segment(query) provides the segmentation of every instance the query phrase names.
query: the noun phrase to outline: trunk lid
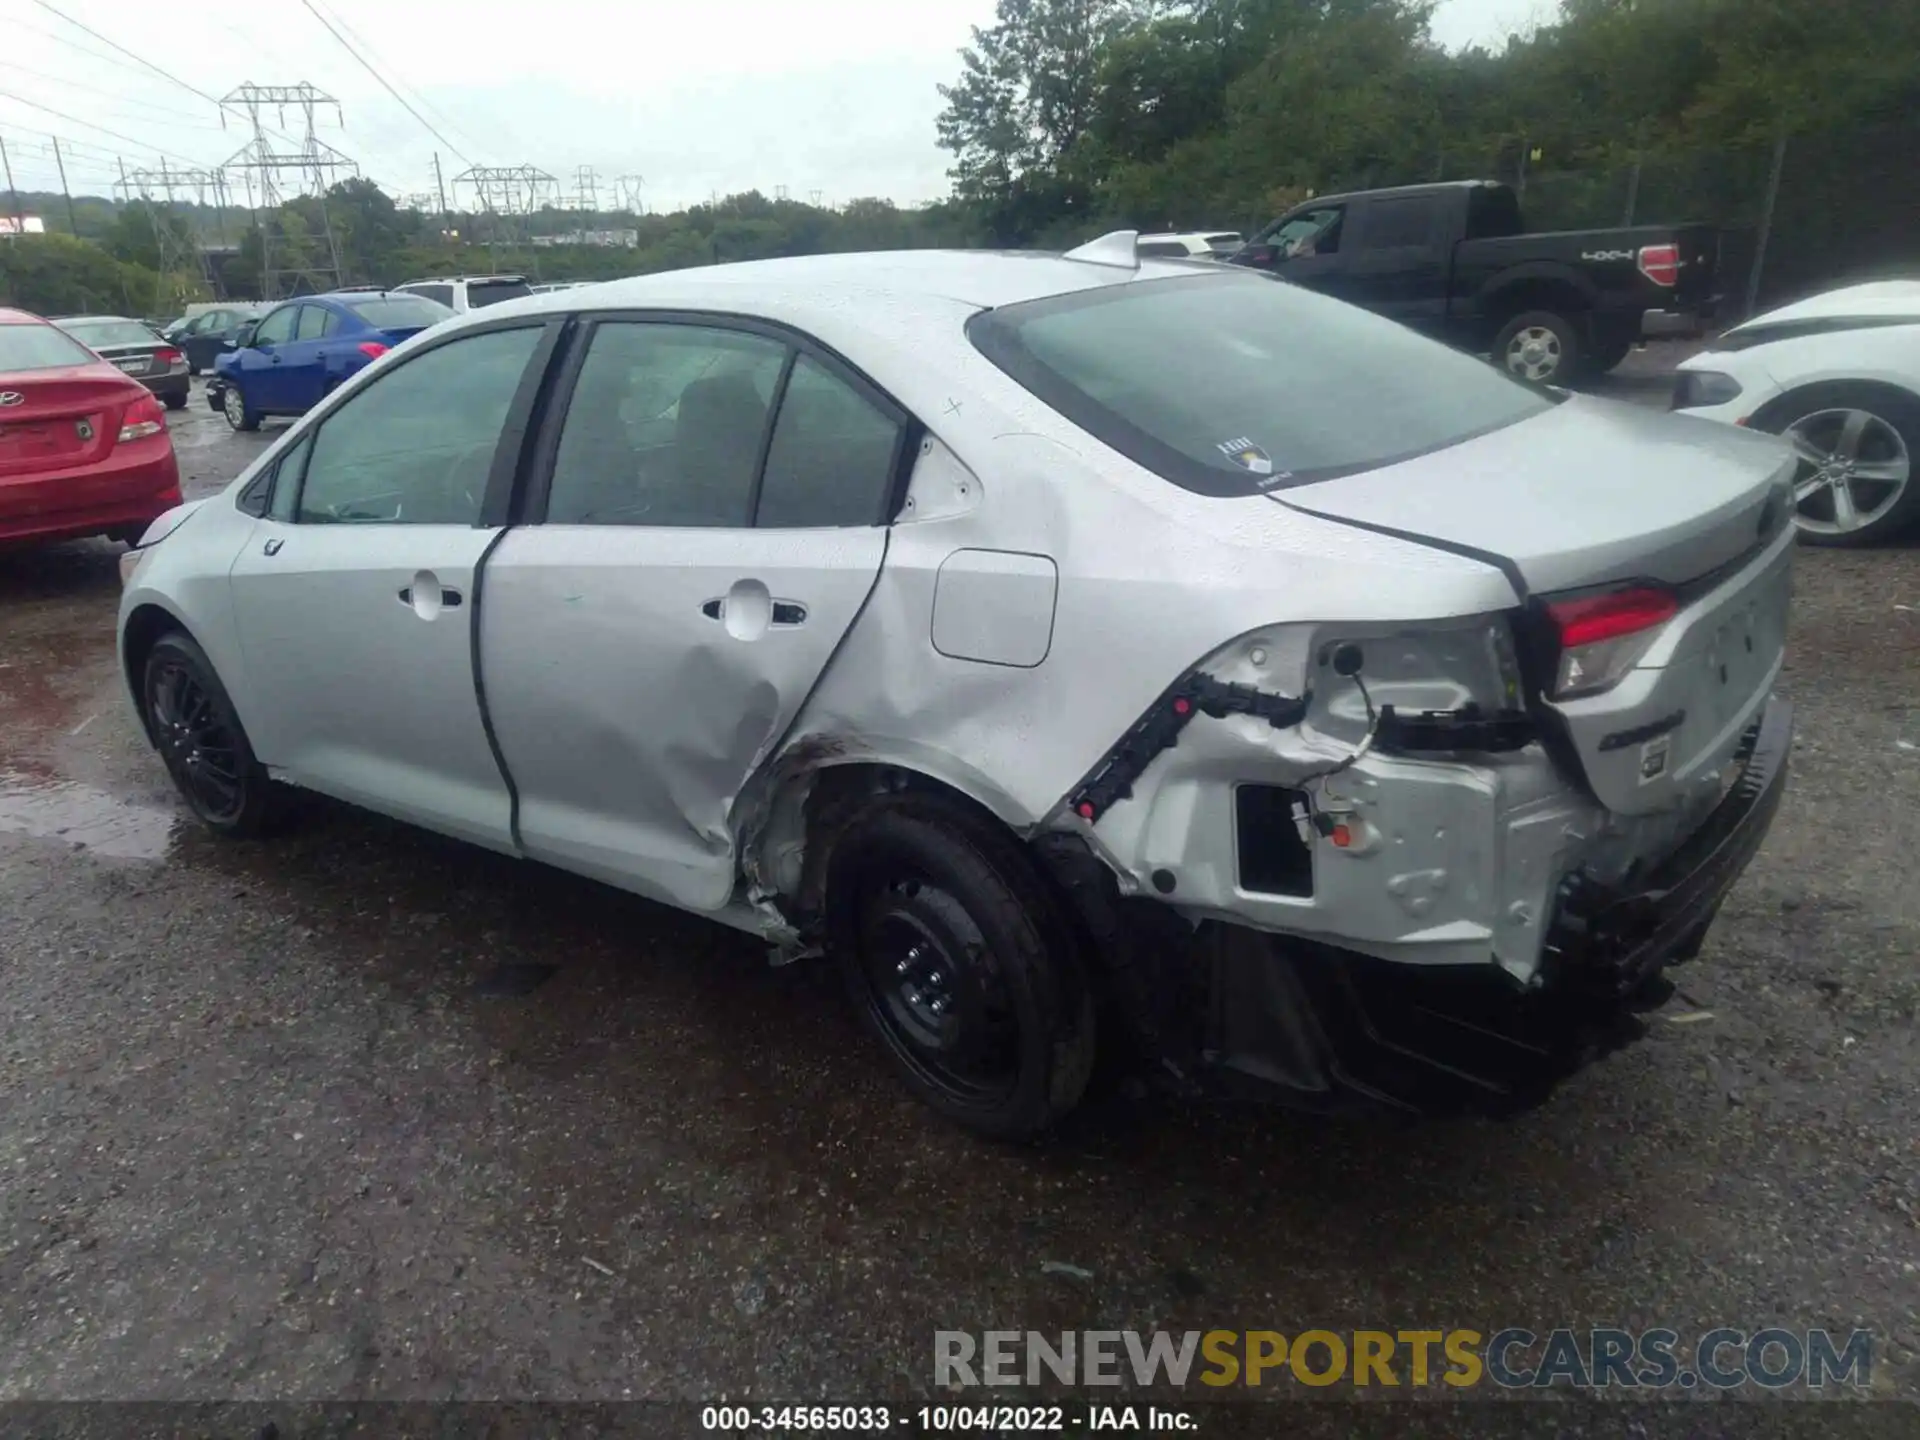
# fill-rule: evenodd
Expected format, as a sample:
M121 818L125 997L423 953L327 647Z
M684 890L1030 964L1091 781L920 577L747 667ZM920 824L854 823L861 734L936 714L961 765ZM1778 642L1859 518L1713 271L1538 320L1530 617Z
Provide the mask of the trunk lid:
M1276 492L1275 501L1308 513L1495 560L1530 593L1550 593L1627 579L1651 579L1677 586L1715 570L1755 547L1765 514L1793 462L1777 439L1685 417L1576 396L1533 418L1396 465Z
M1529 601L1522 643L1536 658L1529 678L1533 706L1561 755L1609 810L1642 815L1715 799L1745 730L1763 706L1780 668L1786 635L1792 547L1789 455L1775 439L1697 420L1576 398L1505 429L1400 465L1275 493L1271 498L1292 508L1496 563ZM1564 702L1550 696L1559 644L1541 612L1543 599L1624 584L1653 582L1673 592L1679 606L1631 670L1605 691Z
M98 364L0 375L0 392L22 397L0 409L0 477L84 466L103 458L114 446L126 406L147 393L137 383Z

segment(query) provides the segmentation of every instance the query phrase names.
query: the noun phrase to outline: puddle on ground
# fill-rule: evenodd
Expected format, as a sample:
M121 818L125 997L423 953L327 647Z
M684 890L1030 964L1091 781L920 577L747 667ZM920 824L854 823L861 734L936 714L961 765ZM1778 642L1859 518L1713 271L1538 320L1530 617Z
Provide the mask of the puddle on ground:
M126 801L90 785L0 769L0 833L28 835L76 845L103 856L136 859L158 859L166 855L181 817L171 811Z

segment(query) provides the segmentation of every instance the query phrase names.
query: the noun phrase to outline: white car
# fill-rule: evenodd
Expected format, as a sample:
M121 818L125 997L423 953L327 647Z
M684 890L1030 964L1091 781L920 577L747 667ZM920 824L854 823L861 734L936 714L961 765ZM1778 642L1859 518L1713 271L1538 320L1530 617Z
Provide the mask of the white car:
M222 494L165 515L125 561L119 647L132 704L190 807L216 832L259 834L292 784L608 883L764 937L787 959L828 952L904 1078L943 1114L993 1135L1032 1134L1079 1099L1101 1035L1123 1038L1184 1084L1250 1089L1306 1106L1512 1107L1619 1040L1664 993L1663 968L1693 955L1780 803L1792 724L1771 690L1781 665L1794 544L1779 441L1531 387L1392 322L1251 270L1141 259L1125 233L1060 257L903 251L700 267L526 299L447 321L376 360L289 429Z
M1678 367L1673 409L1787 437L1801 459L1795 482L1796 520L1804 539L1814 544L1855 545L1886 541L1920 523L1920 479L1914 472L1920 456L1920 279L1851 285L1765 313L1730 330Z
M1240 249L1245 239L1239 232L1179 232L1141 235L1138 240L1138 253L1144 258L1171 258L1222 259Z
M534 291L524 276L500 274L441 277L409 281L394 287L390 293L415 293L446 305L458 314L529 296Z

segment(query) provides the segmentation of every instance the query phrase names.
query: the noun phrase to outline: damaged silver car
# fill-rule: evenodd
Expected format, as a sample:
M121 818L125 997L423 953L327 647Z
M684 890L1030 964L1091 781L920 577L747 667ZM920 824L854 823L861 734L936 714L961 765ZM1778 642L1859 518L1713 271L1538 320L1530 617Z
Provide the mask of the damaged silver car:
M1637 1029L1763 839L1784 790L1791 718L1776 697L1789 605L1793 460L1776 439L1531 388L1385 320L1257 273L1140 258L1124 233L1061 256L931 252L808 258L691 270L513 301L440 326L383 356L302 419L223 493L166 515L125 559L119 649L134 708L192 809L218 832L259 834L295 785L592 878L766 937L779 960L828 955L908 1083L943 1115L997 1136L1040 1132L1077 1103L1101 1046L1124 1051L1183 1091L1237 1090L1317 1108L1512 1109Z

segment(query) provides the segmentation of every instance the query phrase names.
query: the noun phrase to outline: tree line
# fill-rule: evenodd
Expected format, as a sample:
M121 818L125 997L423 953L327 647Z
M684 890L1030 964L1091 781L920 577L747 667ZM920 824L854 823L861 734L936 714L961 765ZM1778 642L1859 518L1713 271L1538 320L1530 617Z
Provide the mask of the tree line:
M873 197L829 210L752 191L668 214L543 212L520 216L405 210L370 181L353 178L265 213L24 193L10 202L45 219L51 234L0 241L0 301L52 313L104 309L159 316L195 299L260 297L271 258L284 290L321 282L390 284L437 272L502 270L546 280L600 279L719 262L832 251L975 245L1060 247L1112 227L1249 229L1303 196L1335 189L1477 176L1534 181L1527 203L1536 221L1613 224L1649 175L1643 217L1750 223L1774 140L1783 135L1848 135L1920 114L1920 0L1563 0L1557 20L1497 47L1448 52L1431 39L1429 0L999 0L994 24L976 29L943 96L936 139L953 156L951 195L932 205L905 208ZM1846 176L1812 177L1803 230L1821 221L1844 230ZM633 247L531 244L581 229L635 231Z

